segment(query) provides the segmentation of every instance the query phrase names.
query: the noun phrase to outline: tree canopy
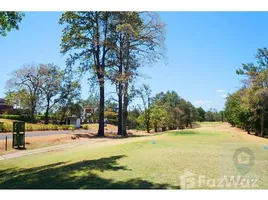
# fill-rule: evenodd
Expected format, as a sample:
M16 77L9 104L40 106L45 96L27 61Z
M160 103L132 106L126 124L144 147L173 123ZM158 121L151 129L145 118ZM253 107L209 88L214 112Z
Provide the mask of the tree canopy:
M7 32L9 32L13 29L19 30L19 24L23 18L24 17L24 13L20 12L15 12L11 11L5 12L1 11L0 14L0 35L2 36L6 36L7 34Z

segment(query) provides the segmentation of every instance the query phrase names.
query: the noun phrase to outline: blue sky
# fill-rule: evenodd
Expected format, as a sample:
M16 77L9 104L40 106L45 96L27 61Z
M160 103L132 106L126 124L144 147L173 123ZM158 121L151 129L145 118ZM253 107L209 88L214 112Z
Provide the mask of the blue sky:
M161 61L150 67L144 67L141 72L148 75L148 79L141 79L140 83L150 84L153 94L155 94L161 91L174 90L182 97L190 101L196 106L201 106L206 110L211 107L221 110L224 106L224 97L227 93L231 93L238 89L241 85L240 80L243 78L235 74L235 70L240 68L241 64L253 61L258 48L267 47L267 41L268 29L266 20L268 17L268 13L261 12L160 12L160 16L166 24L167 33L166 38L168 65ZM64 68L65 66L65 58L60 53L61 29L63 28L57 23L62 13L56 12L26 12L25 17L20 25L20 30L10 32L7 37L0 37L0 44L1 49L0 58L0 70L1 74L0 83L0 97L4 97L4 87L10 73L14 70L19 68L24 64L33 63L48 63L52 62ZM89 87L84 79L82 82L83 86L82 97L87 99ZM107 93L111 91L111 87L107 87Z

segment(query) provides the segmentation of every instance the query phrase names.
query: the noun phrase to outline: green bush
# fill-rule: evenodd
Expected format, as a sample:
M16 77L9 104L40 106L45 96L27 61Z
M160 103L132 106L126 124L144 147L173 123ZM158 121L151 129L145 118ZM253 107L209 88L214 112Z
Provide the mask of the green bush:
M67 129L74 131L75 130L75 126L73 125L69 125L69 128Z
M29 132L33 131L33 129L32 125L30 125L26 124L25 129L25 131L29 131Z
M81 125L81 128L85 130L88 130L89 129L88 125Z
M59 130L75 130L75 126L73 125L57 125L49 124L47 125L43 124L25 124L25 131L29 132L32 131L42 131ZM3 123L0 128L0 132L12 132L13 130L13 125L8 123Z
M2 114L1 116L0 114L0 118L14 120L23 121L27 122L30 121L30 117L25 115L10 115Z
M11 124L4 123L3 126L3 132L12 132L13 131L12 126Z

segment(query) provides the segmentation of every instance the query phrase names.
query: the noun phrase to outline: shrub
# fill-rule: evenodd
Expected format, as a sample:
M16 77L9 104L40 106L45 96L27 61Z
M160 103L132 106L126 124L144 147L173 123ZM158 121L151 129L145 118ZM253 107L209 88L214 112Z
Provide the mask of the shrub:
M4 123L3 126L3 132L12 132L13 131L12 126L11 124Z
M89 129L88 125L81 125L81 128L85 130L88 130Z
M25 126L26 131L33 131L33 129L32 125L30 125L26 124L26 128Z
M74 131L75 130L75 126L73 125L68 125L68 130L70 130Z
M58 130L58 125L54 125L53 128L53 130Z
M0 114L0 118L14 120L23 121L27 122L30 121L30 117L26 115L12 115L2 114L1 116Z
M41 131L58 130L75 130L75 126L73 125L55 125L51 124L47 125L41 124L25 124L25 131L29 132L32 131ZM8 123L3 123L0 128L0 132L12 132L13 130L13 125ZM88 130L88 125L84 126L85 130L87 128Z

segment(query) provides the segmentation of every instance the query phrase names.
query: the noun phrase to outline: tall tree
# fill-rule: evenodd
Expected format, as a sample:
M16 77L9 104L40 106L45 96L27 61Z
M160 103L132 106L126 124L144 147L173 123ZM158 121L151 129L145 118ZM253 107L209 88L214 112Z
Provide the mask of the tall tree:
M137 90L137 94L142 100L144 112L144 124L146 125L146 129L149 134L150 132L150 113L151 105L150 107L151 99L151 90L149 86L149 85L144 84L139 88L141 89Z
M199 115L199 120L200 122L204 122L205 120L205 113L206 113L204 109L201 107L199 107L198 109L197 107L197 111Z
M63 79L63 74L58 66L57 66L53 64L46 64L48 65L41 64L39 67L38 72L41 76L41 87L42 96L44 100L45 104L45 124L48 124L49 118L49 112L53 106L61 100L60 94L61 86Z
M49 113L52 108L57 104L61 103L62 104L67 103L67 102L71 104L74 103L74 98L76 98L80 97L80 85L78 81L74 79L74 74L76 73L67 67L66 70L61 70L57 65L51 64L41 64L38 69L41 76L41 86L42 98L44 99L45 105L45 124L48 124L49 118ZM64 111L64 107L62 107L63 109Z
M13 71L11 75L12 77L7 81L6 86L7 89L12 91L16 91L17 92L22 90L27 93L28 98L29 96L29 101L30 117L32 121L35 121L35 114L40 97L41 93L41 75L38 70L38 65L32 64L30 65L26 65L17 70Z
M246 86L250 89L249 90L248 100L250 108L254 114L256 119L259 121L260 129L259 129L261 138L262 137L264 137L265 131L265 122L267 115L268 111L267 102L268 75L268 49L266 48L259 48L255 57L257 60L256 64L252 63L244 64L242 64L242 69L238 69L236 72L240 75L245 75L247 78L244 82Z
M185 112L186 106L185 108L186 102L183 98L182 98L174 91L168 91L165 93L161 92L155 95L155 96L153 99L153 105L157 105L162 106L165 108L168 113L168 125L169 129L173 129L182 128L185 126L186 113Z
M68 64L74 64L78 61L81 68L84 73L89 71L93 74L93 78L97 79L99 88L100 101L99 110L99 125L98 136L103 137L104 135L104 105L105 101L104 92L105 78L107 58L107 54L110 49L112 36L111 26L112 22L110 12L66 12L60 17L59 23L65 25L63 32L61 46L61 51L64 55L68 52L71 54L68 60L67 59Z
M165 126L166 124L168 114L166 110L164 108L157 106L156 106L151 109L151 122L154 128L155 132L158 132L158 128L161 126Z
M135 78L138 76L138 69L146 64L150 64L164 57L164 42L165 38L164 29L164 25L156 13L148 12L117 12L113 13L116 30L114 48L109 52L112 59L110 64L112 68L110 76L117 87L118 95L119 114L118 135L126 135L127 110L130 100L130 86Z
M192 124L193 122L198 120L198 113L195 107L188 101L183 101L183 102L181 106L185 115L185 126L188 127L192 128Z
M165 24L161 20L158 14L153 12L130 12L124 17L128 19L124 25L122 25L121 30L124 32L126 40L125 45L125 65L123 69L124 78L123 85L123 125L122 129L124 134L126 134L126 128L127 110L129 103L129 85L137 73L136 72L137 68L143 66L146 62L146 64L150 64L155 62L165 57Z
M12 105L17 109L22 109L26 111L30 110L29 109L29 102L30 98L28 94L27 90L23 89L15 91L10 90L6 92L6 95L5 100L8 105Z

